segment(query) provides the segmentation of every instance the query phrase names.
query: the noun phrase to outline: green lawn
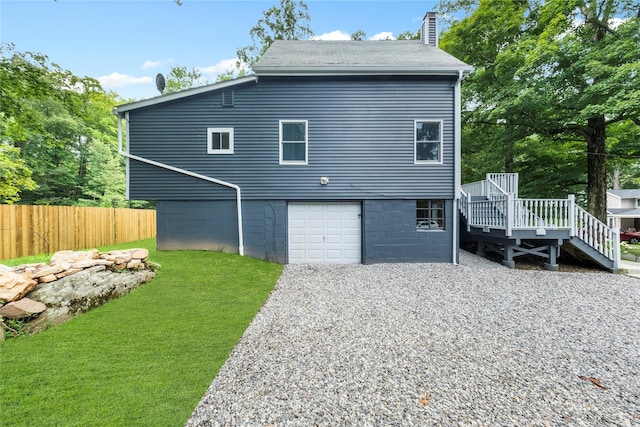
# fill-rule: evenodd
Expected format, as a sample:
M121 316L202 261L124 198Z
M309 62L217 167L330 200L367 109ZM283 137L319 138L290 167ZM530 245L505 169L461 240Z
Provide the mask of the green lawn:
M283 266L231 254L203 251L156 252L154 238L100 249L147 247L150 251L150 260L161 265L153 281L120 298L37 335L10 339L0 344L0 425L6 426L182 426L186 421L242 334L271 291L281 272Z
M627 242L623 242L621 248L622 258L630 260L636 262L640 261L640 245L632 245Z

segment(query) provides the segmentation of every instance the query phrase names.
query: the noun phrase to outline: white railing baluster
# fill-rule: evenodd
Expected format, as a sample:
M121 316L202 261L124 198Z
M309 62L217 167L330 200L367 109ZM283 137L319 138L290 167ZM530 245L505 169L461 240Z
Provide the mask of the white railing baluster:
M484 227L504 229L507 236L511 236L515 229L567 229L570 237L577 237L614 262L615 268L618 268L620 253L619 230L609 228L575 203L575 195L570 195L565 199L518 199L518 174L487 174L485 180L463 185L460 200L461 214L466 218L468 230L472 227ZM489 200L472 201L472 197L483 196Z

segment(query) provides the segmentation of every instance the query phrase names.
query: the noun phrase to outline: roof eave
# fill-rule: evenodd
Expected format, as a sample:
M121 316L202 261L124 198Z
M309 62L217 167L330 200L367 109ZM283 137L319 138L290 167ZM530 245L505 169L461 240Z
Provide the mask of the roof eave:
M227 81L198 87L184 90L139 101L120 105L114 109L114 113L118 114L124 112L159 104L184 98L195 95L228 88L247 83L253 82L257 82L258 79L256 75L251 75Z
M459 67L435 67L431 68L411 67L402 68L390 67L352 67L324 68L314 67L310 68L304 67L254 67L253 70L258 76L345 76L362 75L366 76L381 75L413 75L421 76L444 75L452 75L459 76L461 71L466 77L472 70L472 66L462 65Z

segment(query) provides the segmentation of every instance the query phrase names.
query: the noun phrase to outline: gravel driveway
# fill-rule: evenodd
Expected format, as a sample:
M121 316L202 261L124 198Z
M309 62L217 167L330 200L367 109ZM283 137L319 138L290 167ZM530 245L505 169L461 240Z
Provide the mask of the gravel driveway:
M441 264L390 264L335 266L288 265L268 301L251 324L188 421L187 426L233 425L252 426L417 425L640 426L640 280L622 275L511 270L463 252L461 265Z

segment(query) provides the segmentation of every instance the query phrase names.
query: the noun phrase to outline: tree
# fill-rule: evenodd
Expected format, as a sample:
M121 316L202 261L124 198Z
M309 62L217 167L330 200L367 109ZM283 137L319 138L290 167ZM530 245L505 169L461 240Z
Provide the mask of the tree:
M88 77L78 77L54 64L45 55L29 52L17 52L12 45L3 44L0 62L0 92L3 101L0 106L0 202L11 203L63 204L67 205L86 204L109 206L131 204L124 201L124 162L117 152L117 117L111 113L113 106L119 102L116 94L105 92L96 80Z
M237 49L237 55L239 59L236 65L239 70L244 63L249 67L253 66L275 40L299 40L307 38L313 35L309 25L310 18L307 5L301 0L280 0L279 7L274 6L263 12L263 17L259 19L256 25L250 29L250 35L253 41L252 45Z
M363 30L359 29L358 30L350 35L351 40L356 41L362 41L366 39L366 34Z
M30 190L35 188L36 184L31 177L31 171L20 156L20 149L14 146L7 140L3 137L0 141L0 203L6 203L11 204L19 200L19 193L23 190ZM0 135L6 135L7 125L7 121L3 113L0 113Z
M241 68L239 69L232 69L220 74L216 77L216 82L220 82L227 81L237 78L246 76L247 72L245 68Z
M167 77L164 93L171 93L205 84L207 82L202 80L200 71L194 68L190 71L184 66L172 66Z
M491 133L489 129L500 127L501 144L492 143L488 150L502 144L500 150L504 155L504 171L512 171L517 164L516 147L523 143L551 148L552 144L581 141L586 158L586 190L589 211L601 220L606 220L607 156L607 132L618 122L635 123L640 115L640 80L636 78L640 71L640 30L638 5L622 0L564 0L540 2L534 0L507 2L500 0L482 0L474 10L468 0L443 1L443 10L447 13L466 11L467 16L451 25L441 38L441 47L474 67L474 71L464 86L465 123L474 128L476 134ZM541 153L536 147L529 151Z
M400 34L397 39L400 40L420 40L420 31L415 32L415 33L408 30Z

